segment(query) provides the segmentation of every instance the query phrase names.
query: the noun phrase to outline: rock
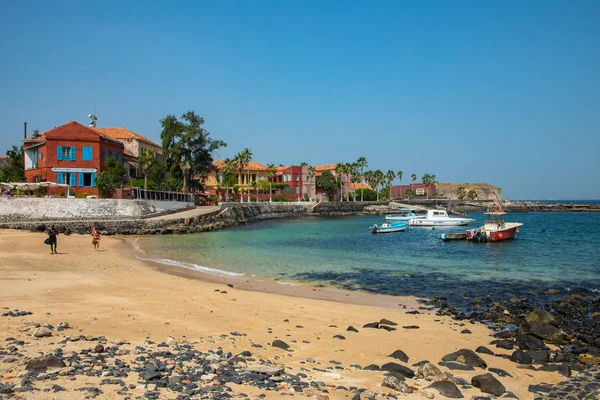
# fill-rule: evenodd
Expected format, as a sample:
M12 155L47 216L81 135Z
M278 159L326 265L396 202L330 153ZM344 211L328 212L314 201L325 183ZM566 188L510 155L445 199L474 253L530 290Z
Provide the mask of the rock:
M553 325L547 323L537 322L529 322L522 325L518 331L522 334L528 334L537 336L539 338L549 342L559 344L563 342L565 336L563 332Z
M275 340L272 342L272 346L275 347L285 350L287 350L291 347L288 344L281 340Z
M473 351L469 349L461 349L456 352L448 354L442 358L442 361L456 361L456 362L468 365L472 367L476 367L487 368L487 365L485 361Z
M557 322L555 317L552 314L545 310L539 308L534 310L525 316L525 321L529 323L534 322L546 323L549 324L556 325Z
M101 344L99 344L95 346L93 350L96 353L103 353L105 350L104 346Z
M383 329L389 332L391 331L395 331L396 329L396 328L389 326L385 325L381 325L380 324L379 329Z
M27 362L25 369L28 371L45 371L49 368L62 368L67 366L60 358L50 355L42 358L33 359Z
M39 338L48 337L52 336L52 330L46 327L40 327L34 331L34 337Z
M408 364L409 358L402 350L396 350L391 354L387 356L389 357L400 360L401 361Z
M436 390L443 396L450 398L464 398L461 392L458 388L453 382L449 381L437 381L426 387L426 389L432 389Z
M500 396L506 391L505 388L500 381L495 378L491 373L487 373L480 375L474 376L471 380L471 384L476 387L480 389L482 392L491 394L496 396Z
M497 368L489 368L488 370L491 372L496 373L498 376L503 377L513 377L509 373L501 369Z
M401 328L406 329L420 329L420 327L416 325L407 325L409 326L404 326Z
M416 377L422 379L433 378L434 381L447 380L448 376L441 371L441 370L431 363L425 363L427 364L420 365L417 369L416 373Z
M346 330L347 331L354 332L358 333L359 331L355 328L353 326L349 326Z
M399 373L400 374L407 378L413 378L415 375L413 371L409 368L393 362L390 362L385 364L381 366L381 370L384 371Z
M362 369L364 370L371 371L381 371L381 368L379 366L374 364L371 364Z
M471 331L467 329L464 329L459 333L464 334L472 334L472 332Z
M527 353L520 350L516 350L510 357L510 360L519 364L530 364L534 361L533 360Z
M379 325L386 325L397 326L398 324L392 321L386 319L382 319L379 321Z
M550 360L551 352L548 350L531 350L533 351L528 351L527 353L534 361L539 362L547 362Z
M544 343L539 337L533 335L526 334L522 335L518 335L517 340L518 347L522 350L538 350L547 349Z
M169 336L166 341L167 345L172 346L177 346L178 342L177 341L174 337Z
M13 389L14 389L16 385L12 383L0 383L0 394L5 394L9 395L13 393Z
M495 340L490 343L494 344L496 347L504 349L511 350L514 348L515 344L515 342L511 340L504 339L502 340Z
M140 375L141 378L147 381L154 380L161 378L161 372L157 371L152 365L152 368L147 369L142 373Z
M249 365L246 369L248 372L268 375L269 376L273 376L282 374L285 370L285 366L280 366L260 365Z
M66 329L70 328L70 324L69 326L68 322L60 322L57 326L57 331L64 331Z
M435 391L431 389L424 389L420 390L421 397L428 399L434 399L435 397Z
M373 328L378 329L379 327L379 322L371 322L373 323L368 323L363 326L363 328Z
M582 354L579 356L579 360L581 363L593 365L591 364L600 364L600 356L589 354Z
M475 352L483 354L494 355L494 352L493 352L487 348L483 346L479 346L475 351Z
M401 393L410 394L408 393L413 393L413 389L400 379L397 377L392 375L388 375L384 377L382 384L383 387L387 387L397 391Z
M438 365L445 367L451 370L470 371L474 371L475 369L471 366L460 363L454 362L443 362L443 361L438 363Z
M336 338L342 340L343 340L347 339L343 336L338 334L338 335L333 336L333 338Z

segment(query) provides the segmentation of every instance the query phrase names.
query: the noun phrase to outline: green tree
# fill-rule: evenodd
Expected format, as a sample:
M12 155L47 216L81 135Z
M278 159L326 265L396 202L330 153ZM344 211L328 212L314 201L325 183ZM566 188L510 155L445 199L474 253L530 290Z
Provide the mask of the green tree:
M147 190L147 183L148 173L150 169L156 160L155 156L152 152L148 150L144 150L140 156L139 154L138 160L138 164L141 170L144 177L144 189Z
M402 184L403 171L399 170L401 171L396 172L398 173L396 174L399 179L400 183L401 186Z
M429 198L428 192L428 188L433 182L434 181L432 175L431 175L427 173L423 175L421 179L423 184L425 185L426 193L426 197Z
M24 167L24 152L23 147L12 146L12 148L5 153L9 158L9 164L2 168L0 168L0 181L7 182L25 182Z
M309 188L311 195L312 193L312 187L315 183L316 169L314 166L309 166L308 169L308 175L311 183ZM315 190L316 192L316 188L315 186ZM310 199L312 200L312 196Z
M381 186L383 185L385 181L385 177L382 171L380 170L375 170L373 174L373 179L376 186L377 197L377 201L379 201L380 193Z
M339 182L340 188L340 201L344 202L343 201L343 188L347 174L348 174L348 168L346 163L337 163L335 169L335 173Z
M471 189L467 194L467 198L471 200L473 200L477 199L478 195L476 191L473 189Z
M368 163L365 157L359 157L356 163L357 164L360 175L360 182L364 184L364 170L368 165ZM364 201L364 193L362 185L361 188L361 202Z
M389 199L391 196L391 188L394 178L395 180L396 175L392 170L388 170L386 174L385 175L385 187L387 190L388 195L387 196Z
M326 192L327 196L330 202L333 198L334 199L338 184L338 179L329 171L324 171L320 176L316 177L316 186Z
M246 184L248 188L247 195L247 199L250 203L250 177L249 164L252 159L252 151L247 148L237 154L235 158L239 166L240 178L243 174L245 168L247 172L246 179ZM243 202L243 189L240 193L240 202Z
M226 187L225 200L229 202L229 188L236 185L238 182L238 171L239 167L236 159L225 158L223 167L221 171L222 178L221 178Z
M415 193L413 189L412 188L408 188L404 193L403 197L411 199L415 196Z
M461 186L457 188L456 193L457 197L459 200L463 200L466 196L466 191L464 187L462 186Z
M348 165L348 169L350 177L350 182L354 184L354 190L352 191L353 195L353 201L356 201L356 186L361 180L361 176L358 163L354 162L355 163L349 163Z
M277 167L272 163L271 163L267 165L267 171L266 169L267 176L269 180L269 202L272 202L272 179L276 177L277 173Z
M416 180L417 178L417 175L416 174L412 174L411 177L411 178L413 185Z
M187 192L196 181L192 178L196 175L205 176L211 170L213 162L212 153L218 149L227 146L224 141L211 139L209 132L203 128L205 122L203 118L197 115L192 110L181 116L181 120L171 114L160 120L162 127L161 138L163 149L163 154L167 161L167 169L170 176L181 181L184 192Z
M105 169L97 174L96 181L97 186L100 192L103 197L111 197L116 188L120 186L122 178L126 172L124 167L116 161L112 156L105 160Z

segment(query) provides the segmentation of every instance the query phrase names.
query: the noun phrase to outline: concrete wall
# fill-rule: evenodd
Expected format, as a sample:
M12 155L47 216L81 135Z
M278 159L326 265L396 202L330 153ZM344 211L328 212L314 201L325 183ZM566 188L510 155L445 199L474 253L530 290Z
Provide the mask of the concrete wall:
M139 218L157 213L162 213L173 210L188 208L194 204L183 202L103 199L70 199L48 198L14 198L10 199L0 198L0 221L6 222L10 221L35 220L111 219L124 219Z

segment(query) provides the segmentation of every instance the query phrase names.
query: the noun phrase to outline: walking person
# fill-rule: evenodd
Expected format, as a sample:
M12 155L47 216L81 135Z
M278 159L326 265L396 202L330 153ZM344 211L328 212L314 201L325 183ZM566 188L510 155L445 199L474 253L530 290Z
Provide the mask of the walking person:
M59 234L54 225L52 225L47 231L48 237L45 242L49 245L51 250L51 254L57 254L57 249L56 251L57 243L57 235Z
M98 251L99 249L99 244L101 239L100 237L100 233L96 228L94 224L92 227L91 237L92 235L92 243L93 245L95 250Z

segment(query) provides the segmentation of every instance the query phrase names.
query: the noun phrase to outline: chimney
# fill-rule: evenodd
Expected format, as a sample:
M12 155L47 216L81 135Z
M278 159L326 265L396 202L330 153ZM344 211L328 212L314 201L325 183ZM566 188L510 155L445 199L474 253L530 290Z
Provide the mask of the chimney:
M24 124L24 139L28 138L27 137L27 122L22 123Z

